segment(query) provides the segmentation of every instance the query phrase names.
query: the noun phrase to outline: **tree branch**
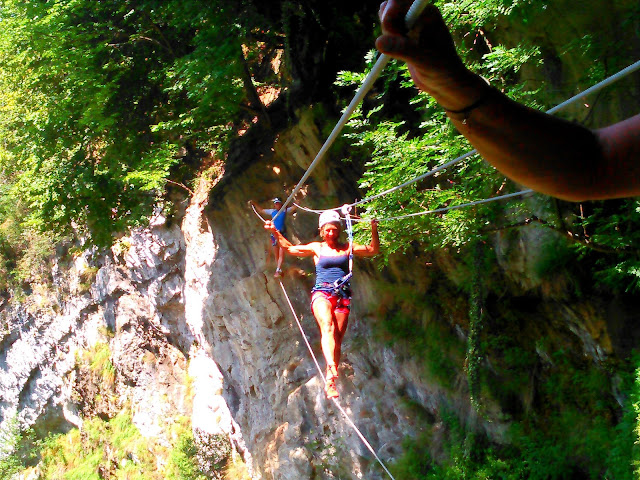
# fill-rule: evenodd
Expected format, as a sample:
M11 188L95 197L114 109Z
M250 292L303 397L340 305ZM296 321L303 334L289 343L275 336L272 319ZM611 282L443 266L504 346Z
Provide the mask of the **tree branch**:
M247 61L241 47L240 50L240 59L243 69L243 74L242 79L245 90L249 98L250 107L261 112L269 127L271 124L270 119L264 105L261 100L253 82L252 75Z

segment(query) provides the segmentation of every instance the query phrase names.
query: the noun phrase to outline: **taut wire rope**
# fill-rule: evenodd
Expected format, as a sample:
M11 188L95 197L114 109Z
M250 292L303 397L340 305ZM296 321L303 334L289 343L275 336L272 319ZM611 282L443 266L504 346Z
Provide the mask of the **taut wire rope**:
M395 480L395 478L388 469L384 463L379 457L371 445L367 440L359 429L355 424L347 413L339 403L336 398L332 398L333 403L340 411L363 443L372 454L384 470L392 480ZM287 302L295 319L302 336L319 374L322 379L323 383L326 383L326 379L324 375L317 359L308 340L305 332L283 284L280 279L279 282Z
M348 236L349 246L349 271L348 275L341 280L343 283L349 280L353 275L353 259L354 255L353 250L354 241L353 230L352 218L350 214L351 208L347 205L342 206L342 212L345 218L346 226L346 231Z
M378 58L374 66L365 79L348 106L335 126L313 161L307 169L305 173L292 192L283 204L278 213L279 214L283 211L292 200L299 190L302 187L313 170L333 144L346 124L358 105L373 85L391 59L387 54L381 54ZM421 13L427 5L429 0L415 0L411 6L405 17L405 22L409 30L411 29Z
M554 107L546 111L547 114L553 114L570 105L582 99L586 96L602 89L632 73L640 69L640 60L593 86L583 91ZM428 172L406 182L379 193L350 204L352 206L356 206L368 202L417 182L435 174L479 152L474 149L446 163L439 166Z
M294 206L301 210L312 213L319 214L323 213L326 210L323 210L311 209L300 205L294 202ZM329 209L332 210L337 210L337 208L333 208L335 209Z
M358 201L351 204L351 206L355 206L363 204L403 188L419 181L433 175L470 157L477 153L475 149L462 155L425 173L402 184L393 187L389 189Z
M263 223L266 223L266 221L259 213L253 204L250 204L251 207L256 215L261 219Z
M535 193L535 191L531 189L526 189L521 191L517 192L475 201L467 203L430 210L412 213L399 216L383 218L377 220L380 222L403 219L413 217L430 214L441 213L448 211L495 201L503 200L519 196ZM360 222L365 221L365 219L353 219L353 221Z
M375 218L380 222L395 220L430 214L441 213L448 211L462 208L511 198L535 193L535 191L531 189L520 190L522 191L470 202L462 204L444 207L437 209L421 211L394 217ZM321 210L315 210L297 206L305 211L318 214L324 212ZM369 221L369 219L361 218L351 217L350 222L360 222Z
M326 379L324 375L317 359L307 338L306 334L304 330L297 314L293 307L285 288L281 280L278 281L282 289L288 304L296 321L298 327L302 335L304 341L310 353L314 363L322 380L323 384L326 383Z
M556 112L564 108L568 105L577 101L592 93L594 93L640 69L640 60L639 60L604 80L558 105L545 112L551 114Z

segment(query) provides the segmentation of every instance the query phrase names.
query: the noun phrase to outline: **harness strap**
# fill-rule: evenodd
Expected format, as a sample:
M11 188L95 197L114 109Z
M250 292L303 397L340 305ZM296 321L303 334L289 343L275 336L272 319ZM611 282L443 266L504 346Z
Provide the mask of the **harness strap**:
M334 290L338 290L342 288L352 277L353 276L352 272L349 272L348 274L337 280L333 282L333 286Z
M351 292L349 286L348 281L351 277L351 274L349 274L337 280L332 283L325 283L317 284L312 288L312 292L320 291L327 293L343 298L351 298Z
M345 217L346 231L348 236L349 244L349 272L343 279L347 277L346 281L352 277L353 271L353 256L354 258L353 249L353 226L351 217L350 213L352 208L350 205L346 204L342 207L342 212Z

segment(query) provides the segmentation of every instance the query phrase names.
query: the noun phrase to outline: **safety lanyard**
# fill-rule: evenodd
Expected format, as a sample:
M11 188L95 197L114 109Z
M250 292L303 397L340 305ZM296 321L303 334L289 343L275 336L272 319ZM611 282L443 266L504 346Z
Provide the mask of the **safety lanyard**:
M349 271L346 275L339 279L334 282L333 286L335 291L337 291L343 287L353 276L353 224L351 219L350 212L352 207L348 205L344 205L342 208L342 212L345 217L345 221L347 234L349 243Z
M345 217L346 229L349 242L349 275L352 275L353 269L353 226L350 214L352 206L347 205L342 206L342 212Z

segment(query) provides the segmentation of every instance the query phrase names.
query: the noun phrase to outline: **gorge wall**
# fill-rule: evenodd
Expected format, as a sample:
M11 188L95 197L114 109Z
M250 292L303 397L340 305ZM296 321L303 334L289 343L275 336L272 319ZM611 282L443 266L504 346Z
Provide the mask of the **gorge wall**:
M250 199L267 201L299 178L321 141L312 109L301 112L299 122L279 136L270 157L249 167L213 196L223 171L214 169L203 177L196 192L182 200L185 208L169 219L158 215L149 226L119 240L109 252L86 251L54 269L55 284L49 291L34 292L20 305L4 305L1 314L7 327L2 336L0 364L0 412L4 422L17 415L23 424L33 426L42 434L82 426L83 417L99 415L109 418L126 404L131 406L134 422L144 435L162 437L178 415L190 416L194 430L228 436L256 479L385 478L384 473L333 405L324 398L322 385L268 259L268 236L245 202ZM432 456L442 455L440 438L447 428L441 413L448 411L498 444L508 441L505 434L510 423L510 411L531 408L536 389L534 378L522 385L508 402L490 393L483 395L483 416L471 407L465 365L469 302L462 285L470 271L449 251L430 258L416 250L414 254L396 255L385 268L377 269L376 260L357 260L352 317L345 343L339 386L341 403L384 461L392 462L403 454L403 440L429 432ZM569 300L566 278L540 279L531 273L547 236L539 227L494 235L495 270L503 280L504 295L521 300L508 302L512 327L524 341L543 332L549 343L536 346L540 368L554 364L551 353L562 347L593 365L604 361L636 334L629 326L630 308L616 299L588 298ZM283 282L317 355L321 358L318 332L308 307L313 268L310 261L287 258ZM329 160L313 175L302 202L318 208L345 202L339 162ZM78 360L82 352L107 341L115 373L112 401L105 401L104 388ZM403 311L410 320L407 332L428 331L433 336L422 352L412 349L409 341L391 341L382 326L386 318ZM308 241L314 237L318 217L301 211L288 220L293 241ZM447 361L439 376L429 364L436 357ZM500 316L501 299L486 307ZM481 368L492 369L492 359L488 357Z
M134 230L107 251L79 248L57 252L50 286L32 285L24 298L0 302L0 419L5 426L15 419L41 436L81 428L88 418L110 418L127 408L141 433L169 446L174 442L170 427L186 416L200 437L228 437L236 455L243 457L252 479L383 479L387 476L323 392L322 383L277 280L273 278L274 262L269 259L269 238L246 202L251 199L266 206L273 197L287 194L309 165L336 119L325 111L338 108L326 98L332 78L319 89L326 104L306 105L288 119L272 117L274 129L263 137L253 133L264 125L259 122L234 144L224 165L211 159L194 192L172 191L172 214L158 213L147 228ZM572 270L548 255L567 239L536 222L490 234L481 248L483 294L479 305L486 321L480 334L484 347L476 368L483 381L478 392L470 376L472 356L468 352L473 296L469 287L475 268L455 249L425 254L417 244L387 259L356 260L352 314L343 349L343 363L339 382L340 402L386 464L393 464L420 442L433 461L448 462L447 437L456 422L497 447L510 445L509 429L529 412L543 421L556 413L543 395L550 374L566 362L576 366L571 374L597 372L607 378L597 395L613 404L607 416L616 425L625 399L616 362L628 356L640 339L636 297L584 284ZM508 27L500 35L520 39L523 30L543 47L544 73L527 66L519 75L528 79L545 76L555 88L540 94L558 101L591 65L569 63L554 46L568 44L564 35L595 31L616 37L615 12L636 3L625 1L589 5L558 1L553 7L568 23L566 30L558 28L552 16L534 26ZM342 162L337 148L312 174L298 201L318 210L354 201L360 169ZM314 280L311 260L287 258L282 281L322 367L319 333L309 309L309 291ZM637 76L625 80L621 89L600 96L589 113L578 107L570 115L597 126L637 111L640 83ZM316 236L317 216L300 211L287 221L291 240L308 243ZM316 59L313 67L296 65L305 86L313 82L323 63ZM105 377L92 359L97 351L107 352L113 372ZM640 50L636 39L627 43L628 50L603 54L632 56ZM546 208L544 200L535 196L524 200L533 212ZM309 40L303 30L296 48L304 50ZM579 388L577 374L566 381L566 388ZM583 436L578 427L565 434ZM587 478L580 469L571 478ZM38 478L37 467L26 478ZM575 464L588 465L589 461L579 458Z

